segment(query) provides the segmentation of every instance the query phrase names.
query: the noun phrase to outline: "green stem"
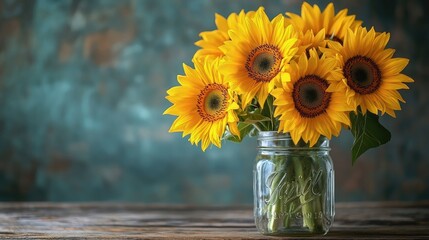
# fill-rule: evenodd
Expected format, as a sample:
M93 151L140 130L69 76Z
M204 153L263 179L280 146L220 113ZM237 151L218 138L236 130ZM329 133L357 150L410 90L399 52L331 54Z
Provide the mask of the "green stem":
M270 184L270 199L268 205L268 210L267 212L269 217L268 226L268 231L273 232L277 231L279 224L279 216L281 212L281 203L280 198L281 190L279 187L280 183L285 180L286 175L283 171L283 165L281 160L277 159L273 159L273 162L275 166L274 171L274 175L273 179Z
M312 202L319 200L312 194L311 187L312 182L311 175L311 164L312 166L311 160L307 161L304 157L300 158L294 158L295 175L296 179L300 187L299 188L301 192L300 197L300 201L302 208L303 222L304 226L308 227L311 232L313 232L316 230L317 226L316 227L315 210Z
M296 207L300 206L298 197L292 196L291 190L294 190L293 186L295 181L294 174L293 161L291 161L285 157L276 156L273 160L274 165L275 164L274 175L272 179L269 183L270 187L270 200L268 206L268 214L269 218L268 223L268 230L271 232L276 232L279 227L289 228L291 221L294 217L293 215L296 211Z
M259 125L256 123L251 124L259 131L257 132L261 132L261 128L257 126Z
M285 196L287 199L285 203L285 209L287 209L287 213L284 219L284 226L289 229L291 222L291 220L295 219L296 214L299 209L300 211L300 203L299 196L293 193L289 190L291 189L289 186L289 188L288 192L285 192ZM293 166L289 166L288 169L290 172L290 177L288 181L289 184L291 184L290 186L294 185L295 181L294 174L293 162L291 162ZM294 194L294 195L291 196L291 194Z
M294 155L290 158L286 157L275 156L271 159L274 165L273 173L269 178L268 183L270 187L270 197L266 207L266 215L268 218L268 231L272 233L276 232L281 228L289 229L297 214L301 212L303 220L303 226L307 227L310 232L323 232L323 220L319 215L322 209L325 188L324 181L325 174L321 174L319 164L313 160L313 156Z
M282 213L285 215L283 220L284 222L283 226L286 228L289 228L291 221L290 221L293 217L291 214L293 213L295 204L293 200L291 199L294 199L289 197L289 191L291 187L294 180L294 170L292 166L290 165L294 163L288 160L290 159L283 159L284 163L284 170L286 177L283 184L282 185L280 199L280 203L282 207Z
M268 106L269 110L270 116L269 116L271 120L271 126L272 130L276 130L274 128L274 116L273 101L274 101L272 96L270 94L267 99Z
M315 184L313 190L312 188L311 194L315 195L317 197L314 201L315 209L315 213L317 213L316 218L316 222L318 223L317 227L319 228L315 230L325 231L323 229L323 216L319 216L319 214L323 209L323 205L325 202L326 193L327 189L327 174L319 174L319 172L315 173L315 175L320 178L319 179L315 179L312 181L317 181L317 184ZM320 162L317 162L315 168L315 169L319 171L325 166L320 166Z

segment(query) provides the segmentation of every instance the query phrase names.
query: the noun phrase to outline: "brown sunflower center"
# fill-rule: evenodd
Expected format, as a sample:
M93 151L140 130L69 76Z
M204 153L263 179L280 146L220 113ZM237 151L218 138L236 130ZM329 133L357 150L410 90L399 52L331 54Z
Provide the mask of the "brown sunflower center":
M325 91L329 85L327 81L315 75L308 75L301 78L294 84L292 95L295 107L298 111L302 117L313 118L325 112L329 105L331 97L331 93Z
M275 77L278 73L280 69L280 65L283 58L278 47L269 44L265 44L257 47L252 50L248 56L246 62L245 67L248 73L248 76L258 82L268 82Z
M374 92L380 87L381 81L381 72L380 70L373 60L367 57L358 55L351 58L347 60L345 64L343 69L343 73L347 81L348 86L356 92L360 94L369 94Z
M226 87L220 84L214 83L207 85L200 93L197 98L197 110L200 116L206 121L212 122L223 118L226 114L227 105L229 97L228 92Z

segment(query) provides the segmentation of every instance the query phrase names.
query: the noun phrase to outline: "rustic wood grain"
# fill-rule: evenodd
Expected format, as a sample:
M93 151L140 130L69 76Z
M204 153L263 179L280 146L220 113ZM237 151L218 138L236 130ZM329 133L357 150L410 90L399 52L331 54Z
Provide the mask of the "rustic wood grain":
M208 207L145 205L140 204L98 203L71 204L66 203L0 203L0 239L26 239L30 238L45 239L190 239L280 239L261 235L255 229L251 206L223 207ZM334 225L324 239L429 239L429 201L416 203L387 202L379 203L337 203Z

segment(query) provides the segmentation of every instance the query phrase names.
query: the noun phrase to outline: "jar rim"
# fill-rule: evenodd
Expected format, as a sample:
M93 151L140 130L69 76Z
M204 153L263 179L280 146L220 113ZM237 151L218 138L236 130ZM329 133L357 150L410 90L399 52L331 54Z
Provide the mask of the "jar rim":
M291 136L289 132L283 133L285 132L273 131L259 131L257 136L260 137L267 137L282 136L286 137L291 138ZM329 140L326 136L320 135L320 138L327 139Z
M310 147L308 143L306 143L301 139L296 145L293 141L290 133L286 133L275 131L259 131L257 136L258 144L258 148L276 148L276 149L280 148L297 149L320 150L330 150L329 143L330 140L325 136L321 135L314 146Z

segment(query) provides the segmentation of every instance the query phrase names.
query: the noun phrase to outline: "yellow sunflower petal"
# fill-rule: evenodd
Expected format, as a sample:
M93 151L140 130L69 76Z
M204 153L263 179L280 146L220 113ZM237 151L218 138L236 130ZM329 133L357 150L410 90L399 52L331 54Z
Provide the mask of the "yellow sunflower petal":
M286 14L288 18L285 19L286 24L290 24L294 26L294 28L304 33L310 30L317 34L320 30L324 29L326 34L324 37L329 41L336 41L342 43L349 28L354 30L361 25L362 21L355 20L355 16L346 14L349 10L345 9L339 12L335 16L335 11L333 3L328 4L322 12L318 5L315 4L312 6L304 1L301 8L301 16L291 13L287 12Z
M234 126L238 120L235 110L239 108L234 101L233 94L224 78L218 71L220 59L207 56L203 59L197 59L194 61L195 69L184 64L185 75L180 77L180 86L173 87L167 91L168 96L166 98L174 104L163 113L177 116L172 125L169 132L183 132L182 138L190 134L189 141L193 144L199 144L201 141L201 147L204 152L211 144L221 148L221 138L226 128L227 124L231 127L236 135L237 130Z
M364 115L367 110L375 114L381 113L382 114L386 113L395 117L394 110L400 110L399 102L404 100L396 90L410 88L405 84L414 80L400 72L408 65L409 60L404 58L392 58L395 51L392 49L385 49L390 34L382 33L377 33L373 28L368 31L364 28L358 27L355 31L349 30L346 35L343 46L333 44L328 46L334 46L334 49L326 50L331 56L335 53L343 57L338 59L341 69L333 78L337 83L330 86L327 91L329 91L345 87L344 91L346 96L347 102L352 106L360 107Z
M292 26L285 27L282 16L278 16L270 21L263 8L259 8L254 14L245 16L243 21L239 23L237 28L229 31L230 41L224 44L225 60L219 70L228 80L232 90L241 96L241 106L243 109L256 97L260 105L263 106L266 99L270 92L275 86L277 81L287 81L287 75L283 74L282 71L296 53L297 49L295 45L297 39L292 37L296 35Z
M351 108L347 103L346 98L343 93L345 86L331 89L331 91L327 91L330 83L338 83L332 78L332 74L327 74L338 68L338 62L333 57L321 56L321 58L314 49L309 51L309 56L304 52L297 60L298 62L292 61L289 68L290 81L282 83L281 87L275 89L270 93L275 97L274 104L276 108L274 115L280 119L279 131L286 132L290 132L292 140L296 143L301 139L313 146L321 135L325 136L329 138L333 135L338 135L341 130L342 124L350 124L348 117L348 112ZM324 64L325 61L330 64Z

